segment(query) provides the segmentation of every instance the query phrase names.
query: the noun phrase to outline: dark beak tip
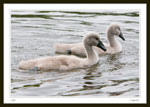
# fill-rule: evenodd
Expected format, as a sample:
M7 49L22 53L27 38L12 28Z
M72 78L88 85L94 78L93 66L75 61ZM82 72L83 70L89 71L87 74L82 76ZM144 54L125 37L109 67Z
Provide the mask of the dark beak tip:
M106 49L102 42L100 41L97 46L98 47L102 49L104 51L106 51Z
M122 40L125 41L125 39L126 38L122 37Z
M118 36L124 41L125 41L125 38L122 36Z
M107 51L107 49L103 47L102 49L103 51Z
M124 42L125 40L125 38L123 36L122 31L119 36Z
M104 51L107 51L106 48L100 48Z

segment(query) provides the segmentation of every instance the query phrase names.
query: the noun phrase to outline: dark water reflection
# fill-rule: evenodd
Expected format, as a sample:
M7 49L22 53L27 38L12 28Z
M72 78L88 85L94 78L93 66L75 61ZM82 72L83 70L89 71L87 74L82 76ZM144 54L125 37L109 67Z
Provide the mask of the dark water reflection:
M139 96L139 31L139 15L138 11L124 11L115 10L111 11L97 11L93 12L87 11L12 11L11 14L11 95L14 96L81 96L118 97L135 97ZM72 43L81 42L83 35L89 31L96 31L101 35L102 41L107 42L106 39L105 32L110 23L116 23L120 24L123 33L127 41L121 41L121 39L117 38L123 47L123 52L117 53L119 54L101 56L99 63L89 68L83 69L79 69L68 71L57 71L43 72L23 71L18 69L18 63L20 60L40 57L44 56L55 55L53 47L54 43Z

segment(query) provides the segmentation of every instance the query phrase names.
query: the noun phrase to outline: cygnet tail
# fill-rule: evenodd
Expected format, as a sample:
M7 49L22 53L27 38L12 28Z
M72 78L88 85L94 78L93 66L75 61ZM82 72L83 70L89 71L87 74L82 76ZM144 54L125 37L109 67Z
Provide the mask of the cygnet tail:
M36 61L34 60L27 60L23 61L20 61L19 64L18 68L24 70L28 70L34 68L36 65Z

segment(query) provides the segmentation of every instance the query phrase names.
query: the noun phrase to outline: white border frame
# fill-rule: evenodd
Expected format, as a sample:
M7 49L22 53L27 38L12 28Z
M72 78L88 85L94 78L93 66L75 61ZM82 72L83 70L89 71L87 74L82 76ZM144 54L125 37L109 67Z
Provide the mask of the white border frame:
M146 3L144 4L4 4L4 103L146 103L146 93L147 89L146 85L147 83L146 78L146 70L147 72L146 66L147 68L146 59L146 34L147 30L146 25ZM140 11L140 34L139 32L140 38L140 69L139 67L141 73L140 74L141 78L140 79L140 96L137 98L92 98L88 98L66 97L62 97L58 98L54 97L46 98L16 98L10 97L10 89L11 89L9 84L11 84L10 77L11 79L10 71L11 73L10 64L11 66L10 49L11 44L10 37L11 37L10 30L11 32L10 23L10 19L11 17L10 10L53 10L53 9L57 10L66 9L81 9L79 10L86 9L108 9L109 6L109 10L114 9L139 9Z

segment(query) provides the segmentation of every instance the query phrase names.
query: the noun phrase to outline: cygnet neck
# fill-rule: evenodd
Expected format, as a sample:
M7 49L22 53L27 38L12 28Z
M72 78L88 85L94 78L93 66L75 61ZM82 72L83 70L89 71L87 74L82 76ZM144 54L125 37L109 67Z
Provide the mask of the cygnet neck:
M91 62L96 62L98 59L98 55L95 51L91 45L89 45L85 42L84 41L84 46L85 48L88 61L90 62L93 61Z
M120 43L116 40L114 36L110 30L108 30L107 33L107 38L108 42L111 47L116 47L120 46Z

